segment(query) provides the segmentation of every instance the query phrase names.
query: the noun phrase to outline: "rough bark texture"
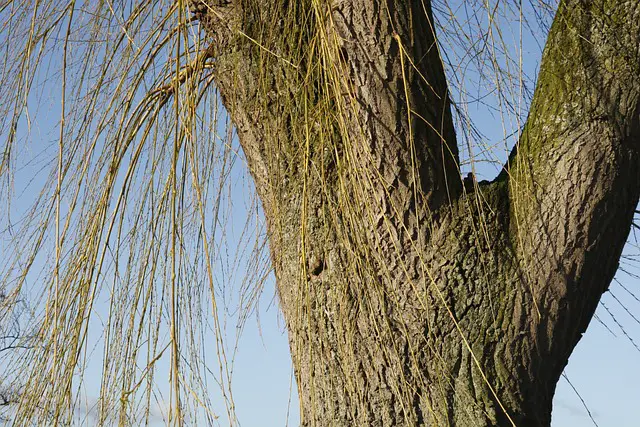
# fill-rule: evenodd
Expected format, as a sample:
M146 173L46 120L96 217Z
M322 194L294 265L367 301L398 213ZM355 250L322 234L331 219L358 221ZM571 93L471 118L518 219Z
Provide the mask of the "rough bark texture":
M444 73L435 41L429 1L340 0L328 6L315 1L238 0L194 2L193 9L211 37L219 90L236 128L263 203L281 304L287 324L301 402L303 425L358 425L549 426L554 388L573 348L585 330L618 265L640 191L638 152L640 141L640 7L637 2L563 0L550 33L528 122L504 172L495 180L466 193L463 189Z

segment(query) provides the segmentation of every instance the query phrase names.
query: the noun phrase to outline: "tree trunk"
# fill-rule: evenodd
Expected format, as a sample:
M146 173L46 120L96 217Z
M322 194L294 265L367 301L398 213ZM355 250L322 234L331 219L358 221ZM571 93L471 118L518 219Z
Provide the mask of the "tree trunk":
M640 7L637 2L562 0L550 33L529 118L505 169L495 181L463 188L445 78L428 1L338 0L329 5L313 0L194 0L191 7L210 35L218 89L234 123L264 207L281 306L285 316L301 403L302 425L337 426L360 425L549 426L552 400L558 378L614 275L640 193L638 150L640 142Z

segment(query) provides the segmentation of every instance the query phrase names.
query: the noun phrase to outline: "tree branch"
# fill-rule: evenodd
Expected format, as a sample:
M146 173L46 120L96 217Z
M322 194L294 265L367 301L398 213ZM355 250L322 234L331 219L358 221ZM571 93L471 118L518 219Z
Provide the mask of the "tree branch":
M308 161L317 165L325 161L324 147L335 154L335 161L355 169L374 168L372 191L378 192L378 205L372 208L374 214L387 211L389 205L402 212L408 206L419 204L433 210L457 198L462 189L458 163L458 153L452 121L446 82L433 30L430 2L340 1L330 7L312 2L290 2L259 0L240 2L200 1L196 13L215 43L219 44L216 81L226 106L235 124L264 203L269 206L281 194L284 178L294 187L301 181L298 165Z
M560 5L546 45L537 87L526 126L508 165L512 238L524 277L538 307L536 340L540 353L558 365L554 368L559 376L569 355L590 321L602 293L606 291L617 269L619 258L628 235L640 193L639 157L640 141L640 7L637 2L565 0Z

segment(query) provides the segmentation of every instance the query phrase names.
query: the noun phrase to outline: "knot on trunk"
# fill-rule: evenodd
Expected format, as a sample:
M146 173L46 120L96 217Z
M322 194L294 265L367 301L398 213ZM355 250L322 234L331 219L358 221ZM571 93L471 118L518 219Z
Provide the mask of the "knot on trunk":
M212 40L212 48L215 55L225 51L236 37L241 34L240 29L242 13L242 8L238 1L228 0L188 0L188 6L195 19L201 22L203 26Z

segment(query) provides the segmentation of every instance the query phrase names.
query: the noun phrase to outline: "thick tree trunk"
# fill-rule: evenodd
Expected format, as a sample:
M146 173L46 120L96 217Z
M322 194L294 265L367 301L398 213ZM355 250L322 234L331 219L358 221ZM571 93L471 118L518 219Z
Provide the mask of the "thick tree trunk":
M633 2L563 0L552 27L529 120L504 172L493 182L463 191L445 78L428 1L339 0L334 2L257 0L193 1L193 8L212 39L218 88L233 120L263 203L281 304L287 324L301 402L303 425L433 425L478 426L506 425L549 426L555 384L615 272L639 196L638 150L640 142L640 6Z

